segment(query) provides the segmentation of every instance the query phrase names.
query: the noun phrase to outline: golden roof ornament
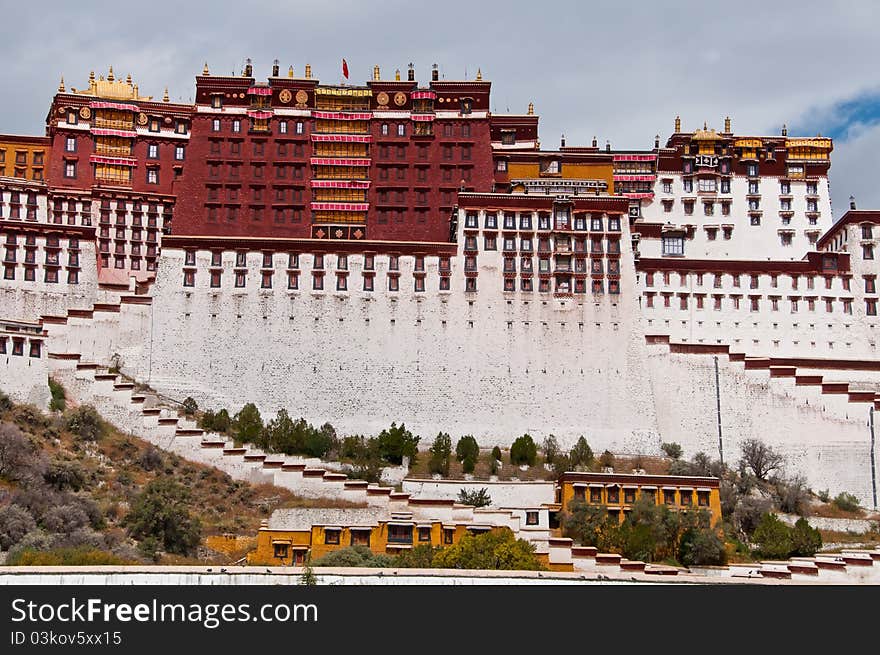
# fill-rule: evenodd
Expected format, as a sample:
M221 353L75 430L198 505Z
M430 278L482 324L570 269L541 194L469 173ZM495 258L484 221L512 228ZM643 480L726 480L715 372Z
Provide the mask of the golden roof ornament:
M482 75L481 70L479 67L477 73L476 77L476 81L482 81Z
M108 72L107 81L112 82L115 80L112 65L111 65Z
M71 93L78 95L126 101L151 100L151 96L139 96L138 84L134 84L130 74L124 80L116 78L110 67L106 80L102 74L96 79L94 71L90 71L88 87L84 89L77 89L71 86ZM59 90L62 90L60 85Z
M731 120L729 116L728 115L725 119L724 124L724 131L729 134L732 133L732 129Z
M677 133L681 133L681 121L680 116L677 115L675 118L674 125L674 132Z
M210 75L207 61L205 61L202 73L203 76L208 76Z
M162 101L166 103L170 102L168 89L166 86L164 92L163 96Z
M527 115L534 115L534 103L531 101L528 105Z
M305 67L305 78L307 79L311 79L312 75L311 66L310 64L306 64Z
M90 70L89 81L91 83L95 82L95 74L93 70L91 72Z
M375 65L373 69L373 80L376 81L380 81L380 69L379 65Z
M294 70L292 65L290 65L288 71L288 78L293 78L294 76Z
M395 81L399 81L401 80L400 73L400 69L396 69L395 72Z
M59 87L58 88L58 92L61 93L65 93L65 89L64 78L62 74L60 81Z
M127 83L130 87L132 84L132 78L130 72L126 77L126 85Z

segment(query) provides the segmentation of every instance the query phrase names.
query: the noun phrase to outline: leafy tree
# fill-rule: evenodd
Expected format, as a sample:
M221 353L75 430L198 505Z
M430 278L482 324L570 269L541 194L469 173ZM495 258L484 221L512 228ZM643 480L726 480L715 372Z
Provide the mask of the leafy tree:
M709 530L700 530L690 529L683 534L679 547L679 555L678 559L685 567L705 565L721 566L725 564L727 558L724 544L716 532Z
M335 428L328 422L318 428L314 428L310 424L306 424L306 434L304 446L304 452L308 455L321 458L326 457L337 444L337 437ZM301 423L305 423L305 419L300 419Z
M66 402L66 395L64 387L57 381L50 377L48 380L48 385L50 389L51 399L49 406L50 411L57 411L62 412L65 410Z
M82 441L97 441L106 433L106 426L95 408L87 405L83 405L74 410L67 413L65 420L67 429Z
M572 539L577 543L584 546L597 546L600 542L603 531L614 530L618 528L615 520L609 517L607 510L604 506L596 505L591 505L583 501L576 500L568 503L568 509L562 514L560 522L563 535Z
M846 492L842 492L836 496L832 502L836 506L840 509L847 512L857 512L860 508L860 504L858 498L852 494Z
M761 556L776 559L785 559L793 552L794 546L790 528L781 521L773 513L765 513L753 535L753 541L756 546L756 553Z
M396 465L402 464L403 457L409 457L411 463L415 463L417 454L419 438L406 429L403 423L398 427L394 421L389 428L382 431L378 436L379 452L383 460Z
M157 478L150 482L142 492L135 498L130 511L126 516L123 523L127 526L131 536L139 540L154 538L165 552L187 555L194 551L200 540L201 526L198 518L191 515L189 508L189 495L187 489L170 478Z
M263 423L258 408L252 403L248 403L235 415L236 435L239 440L245 443L253 443L260 439L263 429Z
M542 450L545 463L552 465L560 453L560 447L555 435L551 434L546 437L542 443Z
M792 551L791 555L800 556L813 556L822 546L822 538L819 530L811 527L805 518L801 517L796 522L791 532L792 546Z
M537 459L537 447L530 434L525 434L515 440L510 449L510 458L511 464L516 465L527 464L532 467Z
M487 488L482 488L478 490L469 490L462 488L459 493L458 499L461 504L470 505L477 508L491 505L492 501L491 497L489 496Z
M456 457L458 461L462 463L462 469L464 473L473 473L479 456L479 446L475 438L471 435L465 435L459 439L456 445Z
M429 469L431 473L438 473L444 476L449 474L450 461L452 449L451 438L449 434L440 432L435 439L430 449L430 454Z
M214 411L209 409L204 411L198 421L199 427L207 432L215 431L214 423L215 421L216 415Z
M307 558L305 562L299 584L303 586L317 586L317 578L314 573L310 558Z
M36 529L36 523L34 519L28 511L21 506L9 504L11 505L0 506L0 550L8 550L19 543L25 535Z
M182 408L186 416L193 416L198 410L198 406L195 400L191 397L187 397L182 403Z
M302 452L304 445L304 436L285 409L281 409L277 413L275 418L268 421L262 431L260 439L260 445L270 451L288 454Z
M606 449L602 454L599 459L599 465L604 468L614 468L615 460L613 453Z
M540 570L544 568L537 556L533 545L521 539L516 539L510 529L504 528L477 535L464 535L456 544L446 547L436 554L433 559L433 566L440 568L459 569L521 570Z
M220 409L214 417L213 427L214 431L221 433L227 433L230 429L232 422L228 411L224 408Z
M745 467L751 470L755 477L760 481L765 481L772 472L777 470L783 465L784 460L783 456L777 453L769 446L757 439L749 439L742 442L741 447L741 464Z
M705 452L697 452L692 459L690 475L706 477L712 475L712 460Z
M588 467L594 462L594 454L586 439L581 435L569 453L569 464L572 470L581 467Z
M679 460L683 454L683 450L679 443L672 442L671 442L661 444L661 449L666 456L674 460Z
M502 460L502 452L499 446L495 445L492 449L491 454L494 459L500 461Z
M418 545L411 549L402 551L393 558L393 567L406 568L432 568L435 556L443 549L427 545Z

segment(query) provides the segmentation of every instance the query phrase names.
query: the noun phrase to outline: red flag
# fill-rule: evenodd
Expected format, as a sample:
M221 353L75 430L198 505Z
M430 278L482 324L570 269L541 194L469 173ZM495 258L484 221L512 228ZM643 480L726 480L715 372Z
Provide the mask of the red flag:
M349 77L349 72L347 63L344 57L342 60L342 69L343 75L347 80Z

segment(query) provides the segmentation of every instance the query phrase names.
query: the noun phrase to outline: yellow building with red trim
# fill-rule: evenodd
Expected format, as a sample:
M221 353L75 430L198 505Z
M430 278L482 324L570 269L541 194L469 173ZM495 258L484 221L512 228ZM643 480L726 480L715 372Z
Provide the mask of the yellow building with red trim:
M606 507L610 515L622 522L629 513L637 500L644 498L680 511L705 510L710 513L713 527L721 520L720 479L712 477L680 476L633 474L578 472L566 472L559 478L557 491L559 505L564 512L574 500Z

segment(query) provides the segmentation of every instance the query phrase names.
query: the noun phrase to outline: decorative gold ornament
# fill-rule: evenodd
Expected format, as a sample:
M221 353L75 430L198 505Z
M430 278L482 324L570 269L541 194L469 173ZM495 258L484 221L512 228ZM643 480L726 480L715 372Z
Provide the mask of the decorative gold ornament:
M285 104L289 103L292 99L292 92L288 89L282 89L279 94L279 101Z
M83 106L80 110L79 114L81 118L88 120L91 116L91 109L87 106Z
M144 113L142 112L138 114L137 121L138 125L142 126L147 125L148 121L148 116Z
M385 92L380 92L376 98L378 105L384 106L388 105L389 101L389 95Z
M303 105L307 102L308 98L308 94L303 90L298 90L295 97L297 103Z
M394 97L394 103L398 106L403 106L406 102L406 95L402 92L397 92Z

